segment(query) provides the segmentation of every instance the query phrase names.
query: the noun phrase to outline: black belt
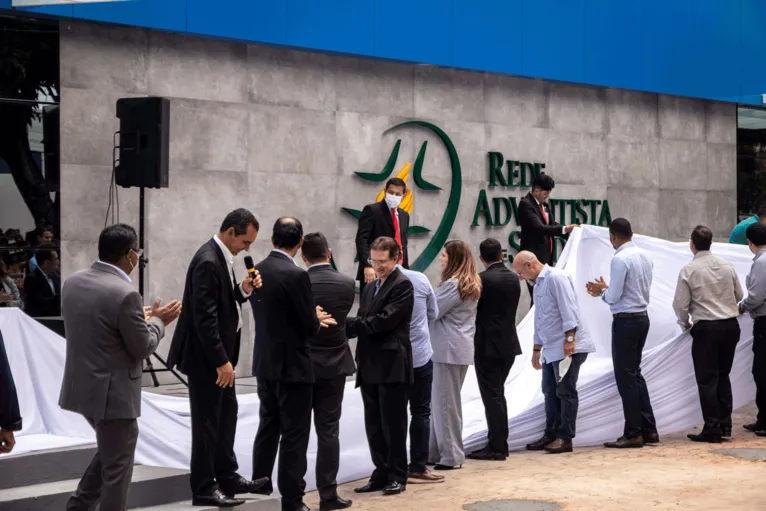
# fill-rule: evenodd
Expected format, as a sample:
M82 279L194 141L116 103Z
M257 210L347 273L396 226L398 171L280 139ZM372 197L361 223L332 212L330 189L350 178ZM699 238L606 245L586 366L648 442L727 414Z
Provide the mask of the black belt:
M618 313L613 315L613 318L618 319L626 318L643 317L648 316L648 313L645 311L641 312L629 313Z

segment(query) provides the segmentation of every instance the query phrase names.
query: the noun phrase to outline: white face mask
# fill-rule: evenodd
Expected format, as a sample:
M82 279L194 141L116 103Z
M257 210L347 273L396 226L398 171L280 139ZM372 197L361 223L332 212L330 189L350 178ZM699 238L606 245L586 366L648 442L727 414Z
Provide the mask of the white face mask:
M385 197L385 201L387 205L390 209L393 208L397 208L400 204L401 203L403 198L402 196L398 196L388 193L386 193Z

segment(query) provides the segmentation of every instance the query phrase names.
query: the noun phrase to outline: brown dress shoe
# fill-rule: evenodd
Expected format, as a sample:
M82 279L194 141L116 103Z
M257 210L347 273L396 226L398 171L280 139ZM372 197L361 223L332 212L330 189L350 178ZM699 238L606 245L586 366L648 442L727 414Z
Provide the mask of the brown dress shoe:
M557 439L546 446L544 449L547 453L552 454L569 453L573 451L572 445L572 441L570 440Z
M547 446L556 440L557 438L545 435L543 437L536 441L532 443L525 445L527 450L535 451L544 450L546 446Z
M427 469L425 472L409 472L408 477L408 482L415 483L415 484L420 483L422 484L427 483L439 483L444 482L445 478L443 475L434 474L434 473Z
M654 432L656 433L644 433L643 436L643 443L646 444L656 444L660 443L660 439L658 433Z
M644 440L642 436L639 436L631 438L627 438L623 436L613 442L607 442L603 445L608 448L641 448L644 444Z

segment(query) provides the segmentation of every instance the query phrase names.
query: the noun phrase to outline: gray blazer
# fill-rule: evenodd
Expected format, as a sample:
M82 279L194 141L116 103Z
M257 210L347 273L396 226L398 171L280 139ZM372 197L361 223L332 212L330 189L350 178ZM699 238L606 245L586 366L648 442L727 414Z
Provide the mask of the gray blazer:
M474 339L478 300L470 300L462 301L459 294L456 279L450 279L442 283L435 291L439 312L437 318L430 323L430 335L433 352L432 361L439 363L462 365L473 365L474 359Z
M142 298L132 285L125 280L116 268L97 261L91 268L77 273L68 278L63 286L61 300L67 343L65 367L59 403L60 407L94 420L131 419L140 417L142 362L155 351L164 333L164 325L160 319L154 317L147 323L144 317Z

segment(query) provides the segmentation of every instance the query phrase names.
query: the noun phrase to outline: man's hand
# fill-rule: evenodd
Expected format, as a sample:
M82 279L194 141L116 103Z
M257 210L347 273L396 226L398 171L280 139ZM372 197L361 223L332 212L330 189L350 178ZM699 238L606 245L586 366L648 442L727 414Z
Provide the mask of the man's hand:
M160 306L161 301L158 297L151 310L150 316L159 318L164 324L166 326L173 322L181 313L181 302L174 300L164 306Z
M564 354L565 356L569 356L575 353L576 341L570 342L566 342L565 340L564 347Z
M364 281L367 285L368 284L374 281L376 277L374 269L371 267L367 267L369 268L364 268Z
M533 368L537 370L541 370L542 369L541 360L541 351L534 351L533 353L532 360L532 364Z
M326 328L330 326L337 326L337 320L333 319L331 315L323 311L322 306L316 306L317 318L319 319L321 327Z
M231 363L227 361L227 363L217 368L217 373L218 375L216 383L219 386L223 388L229 387L233 387L235 378L235 374L234 369Z
M6 303L12 300L11 296L3 291L0 291L0 303Z
M6 454L10 453L13 449L15 445L15 440L13 431L0 430L0 454Z
M152 306L144 306L144 311L145 319L148 323L150 321L151 317L152 310Z
M262 286L262 279L258 270L255 270L252 278L249 273L247 277L243 280L242 285L242 289L245 294L250 294L255 289L260 289Z
M565 230L567 234L571 233L574 229L580 227L580 225L578 224L570 224L565 227Z
M595 281L589 282L586 285L586 289L589 294L594 297L599 297L603 291L607 290L609 286L606 283L602 277L598 277Z

